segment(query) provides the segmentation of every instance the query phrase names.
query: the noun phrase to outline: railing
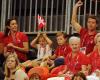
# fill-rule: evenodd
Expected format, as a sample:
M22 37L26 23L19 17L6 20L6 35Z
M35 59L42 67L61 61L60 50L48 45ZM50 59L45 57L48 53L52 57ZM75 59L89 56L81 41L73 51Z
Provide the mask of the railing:
M72 28L70 23L71 19L72 7L74 6L75 2L79 1L77 0L1 0L1 1L0 5L1 3L0 10L1 8L0 16L1 14L0 21L0 31L4 31L5 25L5 23L6 19L10 18L14 16L18 18L18 22L20 27L19 26L20 31L25 32L28 34L38 33L36 32L38 32L37 25L37 16L38 14L42 15L45 19L46 23L46 26L40 31L45 31L49 33L54 33L58 31L62 31L68 33L66 34L72 33L74 32L73 28ZM79 23L83 26L85 26L86 22L86 15L88 14L92 15L91 14L97 15L96 16L100 14L100 2L99 2L100 0L84 0L84 4L80 9L79 7L78 15L78 19Z

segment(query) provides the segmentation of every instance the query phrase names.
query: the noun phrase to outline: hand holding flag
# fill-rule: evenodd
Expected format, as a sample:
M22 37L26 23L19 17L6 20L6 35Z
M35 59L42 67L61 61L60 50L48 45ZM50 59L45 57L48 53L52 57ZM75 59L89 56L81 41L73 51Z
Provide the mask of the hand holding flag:
M41 28L45 27L46 23L44 19L44 18L39 15L38 16L38 30L43 29Z

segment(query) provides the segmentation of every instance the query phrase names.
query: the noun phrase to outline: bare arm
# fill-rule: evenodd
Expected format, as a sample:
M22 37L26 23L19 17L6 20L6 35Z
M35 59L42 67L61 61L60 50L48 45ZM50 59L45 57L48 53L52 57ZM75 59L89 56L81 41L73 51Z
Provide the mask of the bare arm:
M36 38L32 40L31 44L29 44L33 47L36 47L36 43L40 35L40 33L38 33Z
M29 80L28 76L27 75L23 70L20 69L16 71L15 76L15 80Z
M9 47L10 47L19 51L24 52L28 52L29 48L28 46L28 42L23 42L23 48L16 46L12 43L10 43L6 46Z
M84 4L79 0L75 5L73 8L72 17L71 23L74 29L79 33L80 33L81 27L82 26L78 23L77 18L77 11L78 7L82 6Z
M50 47L52 44L52 40L45 34L47 33L43 33L43 35L47 42Z
M51 56L48 57L51 59L56 59L57 56L55 54Z
M23 48L16 46L12 47L15 49L19 51L26 52L28 52L29 51L28 42L23 42L23 46L25 46Z

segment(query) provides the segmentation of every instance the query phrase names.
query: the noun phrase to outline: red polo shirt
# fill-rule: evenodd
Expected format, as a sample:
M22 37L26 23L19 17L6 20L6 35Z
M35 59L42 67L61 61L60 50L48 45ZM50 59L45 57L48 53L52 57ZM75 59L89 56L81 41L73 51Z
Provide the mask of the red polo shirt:
M89 57L91 62L92 67L92 71L96 71L94 70L99 69L100 71L100 55L98 51L99 50L96 50L92 52Z
M12 43L16 46L23 48L24 46L23 47L23 42L28 42L28 37L24 34L21 32L17 32L15 36L16 37L13 37L10 35L4 38L4 41L5 47L10 43ZM26 54L20 51L16 50L15 51L17 54L20 61L22 61L22 62L27 60L27 58ZM15 49L10 48L7 48L7 51L11 51Z
M86 54L87 54L93 51L94 45L95 47L94 38L96 34L96 32L92 35L88 34L88 30L83 28L82 28L80 32L81 41L81 45L82 47L86 47Z
M66 57L69 52L71 52L71 49L68 44L63 44L65 45L61 45L57 47L54 53L55 53L57 57L61 56Z
M4 44L3 43L4 37L4 33L2 32L0 32L0 54L2 54L4 49Z
M81 70L81 66L85 64L89 64L87 62L87 60L89 60L87 57L87 56L80 52L78 52L72 59L72 53L70 53L66 56L65 61L65 63L70 71L74 73L76 73Z
M2 32L0 32L0 43L4 43L3 42L4 33Z

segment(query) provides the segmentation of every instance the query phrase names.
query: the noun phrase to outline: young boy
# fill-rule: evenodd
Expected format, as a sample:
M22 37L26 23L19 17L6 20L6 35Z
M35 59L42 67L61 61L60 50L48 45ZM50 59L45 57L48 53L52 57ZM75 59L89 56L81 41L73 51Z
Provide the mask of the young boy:
M58 32L56 35L56 37L58 45L55 51L53 56L50 56L50 59L55 59L59 57L64 57L64 59L67 55L71 50L71 49L67 43L67 39L66 41L67 37L66 39L67 36L62 32Z

